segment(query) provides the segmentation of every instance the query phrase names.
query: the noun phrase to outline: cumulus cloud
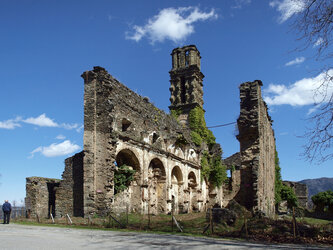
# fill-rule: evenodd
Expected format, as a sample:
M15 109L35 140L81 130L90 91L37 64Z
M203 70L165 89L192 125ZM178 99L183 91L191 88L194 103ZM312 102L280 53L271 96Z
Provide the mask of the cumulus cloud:
M73 143L69 140L66 140L62 142L57 144L58 143L54 143L48 146L41 146L33 150L30 154L31 154L29 158L31 158L35 155L34 154L39 152L46 157L52 157L68 155L80 150L80 146L77 145Z
M218 16L213 8L210 12L204 12L200 11L198 7L181 7L179 8L169 8L163 9L156 15L148 20L147 24L140 26L136 25L133 27L134 31L131 35L127 31L126 36L127 39L135 40L137 42L141 40L145 36L153 43L158 42L162 42L167 39L168 39L174 42L179 42L187 38L190 34L194 33L194 23L198 21L204 21L210 19L216 19Z
M21 120L26 123L35 125L43 127L58 127L59 125L51 119L45 116L47 115L45 113L35 118L31 117L24 120Z
M282 23L286 21L290 18L295 14L302 12L305 9L306 5L305 0L274 0L269 3L269 5L272 7L277 9L280 13L279 22Z
M22 122L38 126L43 127L54 127L63 128L68 130L72 130L74 129L78 132L80 132L82 128L82 125L76 123L72 124L65 123L59 124L52 119L48 117L47 117L45 113L44 113L37 117L31 117L24 120L22 120Z
M285 66L290 66L303 63L305 61L305 57L298 57L293 60L286 63Z
M11 130L16 128L17 127L21 127L20 123L18 122L22 119L19 117L15 118L17 119L11 119L3 121L0 121L0 129L7 129Z
M295 82L289 86L284 85L280 85L270 84L264 92L264 100L270 105L282 105L301 106L315 104L321 102L327 102L333 93L333 84L326 84L325 83L326 87L321 84L328 80L327 76L333 76L333 70L326 71L328 72L323 72L317 76L313 78L305 78ZM311 112L315 111L312 108Z

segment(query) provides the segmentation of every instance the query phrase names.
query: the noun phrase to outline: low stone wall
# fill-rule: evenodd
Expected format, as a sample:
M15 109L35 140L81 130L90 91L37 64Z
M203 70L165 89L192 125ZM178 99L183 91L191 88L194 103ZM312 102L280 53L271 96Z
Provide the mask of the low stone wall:
M67 158L65 161L65 169L62 175L62 179L59 186L56 190L56 216L59 217L65 216L67 213L71 216L83 216L83 159L84 153L80 152L71 157Z
M49 217L50 210L51 208L54 214L55 207L55 190L58 185L59 187L60 180L58 179L47 178L37 177L27 177L26 180L26 197L25 201L27 213L32 217L36 217L37 215L41 218Z
M288 186L292 188L294 190L295 194L297 197L299 205L304 208L308 208L308 190L307 185L302 183L296 182L287 181L283 181L283 184Z

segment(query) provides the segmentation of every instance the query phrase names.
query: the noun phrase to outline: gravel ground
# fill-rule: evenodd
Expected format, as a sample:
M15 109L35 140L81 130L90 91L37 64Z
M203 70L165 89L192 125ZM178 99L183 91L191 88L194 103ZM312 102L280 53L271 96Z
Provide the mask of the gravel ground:
M162 234L164 235L132 232L108 231L84 229L66 228L35 226L29 226L14 224L0 224L0 249L45 249L49 250L54 249L268 249L333 249L328 247L318 247L301 245L281 244L269 244L251 243L243 241L216 239L172 235Z

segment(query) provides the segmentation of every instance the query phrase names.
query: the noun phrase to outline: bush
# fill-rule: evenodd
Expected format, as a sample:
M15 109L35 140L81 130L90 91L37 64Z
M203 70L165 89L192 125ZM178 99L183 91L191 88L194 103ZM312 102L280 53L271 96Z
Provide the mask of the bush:
M120 192L126 189L130 184L134 177L135 170L126 165L123 165L119 167L118 168L114 173L114 186L115 194Z
M333 212L333 191L329 190L328 190L324 192L321 192L311 197L312 200L315 206L315 210L319 212L324 212L326 208L327 209Z

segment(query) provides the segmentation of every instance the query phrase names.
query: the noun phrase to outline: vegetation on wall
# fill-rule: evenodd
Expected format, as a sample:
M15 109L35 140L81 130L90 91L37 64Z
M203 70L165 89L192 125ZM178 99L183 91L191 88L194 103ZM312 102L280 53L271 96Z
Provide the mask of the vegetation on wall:
M222 164L221 156L219 155L211 155L206 151L205 150L201 159L201 165L202 169L201 170L201 177L208 181L214 186L212 187L220 187L227 178L226 167L226 166Z
M191 133L193 142L197 145L200 146L202 142L206 142L207 144L210 148L215 144L216 144L214 135L213 134L206 126L206 124L204 116L204 110L200 107L198 106L194 108L189 112L188 122L189 120L189 126L192 131Z
M319 193L311 197L312 201L313 202L315 206L315 210L318 212L322 212L327 211L333 212L333 192L332 190L328 190L324 192L319 192Z
M182 110L180 109L171 109L170 112L171 116L175 118L175 119L179 119L177 118L181 115L179 114L182 114Z
M195 145L200 146L204 143L207 144L209 151L204 151L201 160L201 177L210 183L214 187L220 187L224 182L227 178L226 167L222 164L221 153L212 153L210 152L213 147L216 143L215 138L212 132L207 128L204 116L204 111L201 107L197 106L189 112L188 119L189 127L191 131L191 139ZM170 113L176 120L182 114L183 110L181 109L171 109ZM180 144L185 141L178 137L176 143Z
M118 168L114 173L114 194L119 193L126 189L134 178L135 170L126 165L123 165L119 167Z
M281 191L283 184L282 185L281 171L278 154L276 150L275 151L275 202L276 206L280 201L281 203Z

